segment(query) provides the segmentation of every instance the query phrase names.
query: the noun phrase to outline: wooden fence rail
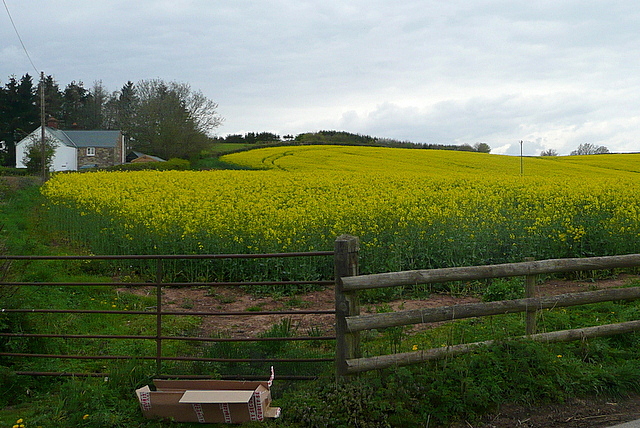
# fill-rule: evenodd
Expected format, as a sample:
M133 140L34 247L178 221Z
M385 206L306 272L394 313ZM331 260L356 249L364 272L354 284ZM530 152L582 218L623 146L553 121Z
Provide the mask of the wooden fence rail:
M564 294L560 295L478 303L472 303L448 306L367 315L351 316L346 319L347 329L352 332L415 324L464 319L469 318L523 312L533 309L538 310L573 306L619 300L634 300L640 298L640 287L633 287Z
M1 282L0 286L150 286L157 287L157 304L154 311L107 311L5 308L3 312L82 313L95 313L155 316L157 320L154 334L127 336L52 334L1 333L0 337L57 337L70 339L89 338L153 340L157 343L155 355L141 356L85 356L9 353L0 353L4 357L108 359L136 359L156 360L156 374L162 373L162 362L172 360L244 362L259 361L276 361L272 359L228 359L166 356L163 352L163 342L170 340L203 341L336 340L335 362L337 379L341 380L352 374L365 371L428 361L450 355L464 354L494 342L490 341L462 344L441 348L362 358L360 347L360 332L367 330L521 312L526 313L526 338L537 341L557 342L604 336L640 330L640 320L594 327L536 334L535 318L538 310L610 301L640 299L640 287L602 290L543 297L534 297L536 275L565 272L640 267L640 254L602 257L533 261L519 263L359 275L359 242L357 237L343 235L336 239L333 251L307 253L211 255L74 256L0 256L0 261L21 260L75 260L98 259L102 260L141 259L155 260L157 264L155 283L47 283ZM162 287L266 285L303 284L331 285L335 283L335 311L281 311L268 314L335 314L336 337L256 338L236 338L169 337L163 334L162 317L168 315L212 316L229 315L262 315L268 312L197 312L167 311L162 309ZM172 283L163 281L162 261L176 259L314 257L333 256L334 279L323 281L286 281L199 283ZM526 298L484 303L474 303L360 316L359 290L399 286L508 277L525 276ZM57 373L18 372L22 374L61 375ZM312 359L319 362L327 359ZM73 375L93 375L77 373Z
M603 290L534 298L534 287L537 275L554 273L636 267L640 266L640 254L616 256L543 260L506 264L384 273L358 276L354 270L336 279L336 324L339 325L336 356L336 377L340 380L351 374L371 370L417 363L470 352L480 346L491 345L493 341L470 343L412 352L362 358L359 343L360 331L418 324L521 312L526 314L526 338L535 341L558 342L605 336L640 330L640 321L635 321L577 329L536 334L536 314L539 310L611 301L640 299L640 287ZM359 290L455 281L466 281L517 276L525 276L526 298L493 302L464 304L367 315L360 315L357 294ZM358 247L357 238L341 236L343 246Z
M457 281L466 281L484 279L580 271L599 270L635 267L640 266L640 254L584 258L556 259L505 264L467 267L446 268L426 270L419 270L365 275L354 277L342 278L342 288L346 291L351 291L399 286Z

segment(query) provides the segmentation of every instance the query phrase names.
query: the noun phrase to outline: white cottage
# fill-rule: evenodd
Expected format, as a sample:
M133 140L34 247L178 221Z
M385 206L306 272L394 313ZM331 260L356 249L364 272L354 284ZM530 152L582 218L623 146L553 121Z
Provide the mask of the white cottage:
M125 163L126 159L125 141L122 132L111 130L58 130L55 121L50 121L45 129L45 138L54 144L55 150L51 166L51 171L75 171L84 167L106 167ZM24 161L29 145L41 142L41 129L40 127L16 144L16 168L26 168Z

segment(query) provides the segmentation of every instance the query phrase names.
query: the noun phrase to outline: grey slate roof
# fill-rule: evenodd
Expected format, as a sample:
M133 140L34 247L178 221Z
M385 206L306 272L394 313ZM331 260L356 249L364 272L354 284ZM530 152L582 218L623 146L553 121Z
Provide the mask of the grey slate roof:
M107 130L67 130L65 131L52 128L47 128L47 130L64 144L71 147L114 147L117 145L120 133L119 131Z

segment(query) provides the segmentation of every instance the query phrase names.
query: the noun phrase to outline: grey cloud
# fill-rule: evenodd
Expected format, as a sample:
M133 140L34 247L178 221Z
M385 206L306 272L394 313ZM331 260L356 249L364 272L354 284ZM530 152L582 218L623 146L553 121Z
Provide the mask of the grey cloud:
M640 133L640 98L638 9L634 1L603 2L598 0L518 3L502 0L474 2L462 1L409 0L400 3L389 0L350 1L268 0L258 2L249 0L142 0L137 2L95 0L91 2L64 0L54 3L7 0L35 63L64 84L72 80L101 81L114 91L127 81L154 77L185 82L220 103L220 111L227 119L220 133L269 130L283 134L326 129L339 129L384 137L447 144L484 142L510 153L521 139L534 155L548 147L567 154L582 142L591 142L626 151L635 150L635 136ZM0 80L32 71L4 15L0 17Z

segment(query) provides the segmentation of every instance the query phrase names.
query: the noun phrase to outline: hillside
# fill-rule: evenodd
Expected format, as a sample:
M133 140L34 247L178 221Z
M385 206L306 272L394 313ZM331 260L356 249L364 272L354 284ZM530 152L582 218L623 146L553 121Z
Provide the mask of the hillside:
M360 268L362 273L521 261L526 257L541 259L639 252L640 227L636 157L621 155L561 158L524 158L524 176L520 176L520 158L472 153L333 146L258 149L224 159L264 170L97 172L54 175L41 190L46 201L38 202L38 221L55 235L79 243L95 254L253 253L331 249L338 234L349 233L360 237ZM594 417L614 421L633 416L635 410L614 397L638 391L638 335L631 334L609 339L588 339L566 345L510 341L464 356L431 363L376 371L347 385L336 384L332 373L312 384L286 385L278 380L278 404L285 410L283 419L269 426L445 426L450 422L480 423L480 418L505 403L573 402L574 398L596 393L619 406L592 413L578 406L551 409L545 418L530 417L542 426L583 426ZM5 426L24 416L30 425L55 426L60 413L66 426L167 426L141 420L129 375L118 383L91 379L38 388L27 415L6 411ZM523 318L518 313L412 329L391 327L362 335L363 355L380 355L398 350L405 352L523 334ZM333 290L318 291L304 285L284 291L264 286L251 295L229 290L169 288L163 296L172 309L237 309L248 312L280 306L302 308L324 301L329 309ZM259 258L245 262L164 264L163 273L174 280L263 281L332 278L333 264L293 258L270 264ZM360 294L363 314L419 307L456 296L466 299L500 300L522 296L521 278L511 280L408 287ZM88 308L152 308L154 295L144 284L138 295L122 288L69 293L59 287L41 288L36 307L68 306ZM637 319L637 304L618 301L576 309L553 308L540 313L539 331L550 331ZM303 349L242 344L232 347L225 341L196 348L199 355L254 355L264 348L272 358L278 349L300 355ZM262 334L275 317L255 327L243 323L244 313L230 322L198 324L211 338L224 338L232 330ZM531 410L509 405L489 420L492 426L512 426ZM41 314L25 314L15 330L36 333L52 331ZM293 320L311 333L332 328L331 316L312 331L308 314L268 327L284 337L283 327ZM39 280L100 267L77 263L58 273L46 266L28 274ZM96 326L71 315L55 325L68 334ZM603 285L590 279L579 283L567 282L552 284L558 294L573 288L593 290ZM144 326L110 321L106 328L120 328L126 335ZM143 267L128 265L119 274L150 275ZM113 396L87 402L85 396L107 390ZM176 334L192 335L193 325L175 325ZM57 343L41 341L39 347L47 352ZM17 296L15 304L28 305L34 301ZM30 369L53 370L50 362ZM146 382L146 371L132 382ZM333 347L308 347L330 353ZM124 345L117 342L115 351L121 353ZM266 301L265 294L273 293L273 301ZM615 286L636 285L633 280ZM108 349L100 341L100 353Z
M290 171L328 170L332 171L403 172L415 172L435 175L468 173L476 175L499 174L503 176L513 177L521 175L521 158L519 157L472 152L440 150L423 150L392 148L344 146L286 146L259 149L226 155L221 159L227 162L258 169L276 169ZM640 172L640 154L612 154L602 155L555 157L526 157L522 159L522 172L525 177L553 177L582 176L586 174L594 174L600 176L617 176L623 172L635 173Z
M135 252L222 253L307 251L332 248L335 237L346 233L360 237L366 257L361 266L364 272L485 264L520 261L526 257L549 258L623 254L640 251L640 227L637 172L640 155L618 155L522 159L523 173L521 177L521 158L469 152L342 146L295 146L258 149L224 156L222 161L263 170L151 171L132 173L103 172L57 175L43 187L51 215L66 233L87 241L95 253ZM145 241L135 239L144 233Z

